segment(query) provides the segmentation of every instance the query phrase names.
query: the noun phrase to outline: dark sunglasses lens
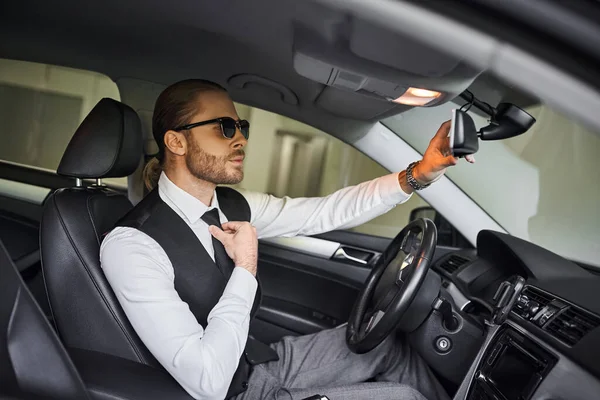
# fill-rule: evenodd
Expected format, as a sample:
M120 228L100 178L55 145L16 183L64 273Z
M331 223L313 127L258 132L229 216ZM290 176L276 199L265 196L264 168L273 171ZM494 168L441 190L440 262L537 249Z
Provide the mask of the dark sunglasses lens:
M221 121L221 125L223 132L224 136L229 139L232 139L235 135L236 129L236 125L235 120L234 120L230 118L223 118Z
M249 138L249 131L250 125L248 121L246 120L242 120L238 123L240 124L240 129L244 137L247 139Z

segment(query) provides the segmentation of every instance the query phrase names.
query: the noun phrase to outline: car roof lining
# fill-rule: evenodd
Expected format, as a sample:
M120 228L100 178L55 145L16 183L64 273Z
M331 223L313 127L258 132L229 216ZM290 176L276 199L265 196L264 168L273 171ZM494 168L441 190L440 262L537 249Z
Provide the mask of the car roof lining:
M600 107L600 91L590 83L590 77L581 79L581 68L590 67L589 63L579 64L578 59L562 59L564 69L559 68L548 55L540 57L532 51L519 47L521 37L512 38L511 41L499 38L492 33L487 33L473 28L471 24L466 24L414 3L405 1L373 0L368 1L356 0L317 0L321 3L380 25L391 31L401 33L409 37L416 37L433 48L458 56L504 81L508 85L517 86L522 91L555 109L575 118L600 136L600 116L597 111ZM549 41L545 43L537 42L538 46L548 45L552 48L553 42Z
M293 59L302 31L309 30L322 40L322 50L354 48L361 55L353 54L355 61L365 61L365 42L374 41L384 49L399 38L362 26L372 37L353 33L353 22L349 20L348 13L310 2L298 2L291 0L264 0L257 2L226 0L215 2L179 1L176 8L171 3L154 0L131 0L126 3L116 0L89 3L84 8L77 0L62 0L60 7L53 3L24 0L17 2L4 2L0 8L0 57L39 62L95 71L106 75L118 82L131 78L160 86L191 77L199 77L215 81L227 87L235 101L264 109L301 121L332 134L347 142L356 141L377 120L405 111L410 108L319 83L299 75L294 68ZM369 60L370 64L396 75L400 80L411 77L421 84L434 84L452 86L458 90L466 88L479 73L458 60L421 46L421 42L410 40L411 57L417 57L421 50L424 63L412 62L412 72L391 67L398 59ZM280 92L256 82L241 89L227 83L232 77L240 74L252 74L286 86L298 98L298 105L285 103ZM419 66L430 65L437 57L447 61L449 66L441 71L426 72L418 78ZM126 94L122 100L135 107Z

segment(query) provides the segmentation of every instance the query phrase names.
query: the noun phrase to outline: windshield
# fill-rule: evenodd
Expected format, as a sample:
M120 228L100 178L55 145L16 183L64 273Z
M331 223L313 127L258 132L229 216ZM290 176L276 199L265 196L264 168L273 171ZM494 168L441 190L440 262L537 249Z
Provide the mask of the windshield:
M534 105L524 109L538 120L531 129L521 136L501 141L481 141L474 166L464 162L448 170L447 176L478 204L510 234L532 242L572 260L600 267L600 135L587 129L544 105ZM459 108L454 102L433 108L416 108L408 112L383 120L384 124L423 155L430 139L428 134L435 131L443 121L449 119L452 108ZM470 112L478 128L488 124L487 119Z

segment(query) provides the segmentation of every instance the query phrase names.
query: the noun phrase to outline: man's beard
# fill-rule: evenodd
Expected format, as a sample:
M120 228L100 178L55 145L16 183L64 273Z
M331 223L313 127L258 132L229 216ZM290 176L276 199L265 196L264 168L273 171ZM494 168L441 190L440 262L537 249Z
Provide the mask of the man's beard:
M188 170L197 178L217 185L226 184L235 184L240 183L243 179L244 175L242 167L238 168L231 168L227 163L234 158L244 156L244 150L237 150L226 156L215 156L203 151L194 140L187 142L190 143L189 151L186 155L185 159Z

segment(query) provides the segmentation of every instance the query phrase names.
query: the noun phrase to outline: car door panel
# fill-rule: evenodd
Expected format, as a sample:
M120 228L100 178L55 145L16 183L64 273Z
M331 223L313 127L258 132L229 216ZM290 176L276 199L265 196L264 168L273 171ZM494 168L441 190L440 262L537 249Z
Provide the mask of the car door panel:
M0 161L0 237L13 261L34 297L48 318L52 320L51 314L42 273L39 246L39 227L44 202L53 189L61 184L67 184L75 180L62 177L50 172L36 169L23 167Z
M272 343L287 335L303 335L334 327L346 322L356 299L375 262L393 239L346 231L333 231L324 234L308 237L261 240L259 247L259 261L258 268L263 294L263 301L260 309L251 326L251 333L258 339L267 343ZM336 258L336 251L341 248L368 252L373 255L366 264L358 263L351 260ZM436 259L456 249L439 246L436 250Z
M273 342L285 335L307 334L334 327L346 321L362 283L368 275L369 269L350 265L312 254L303 253L296 249L287 249L279 245L267 242L261 242L259 248L259 273L263 294L263 303L251 327L252 335L265 342Z
M0 237L13 261L27 285L29 289L44 312L48 319L52 319L42 275L41 268L39 245L39 220L35 219L30 219L22 215L32 216L25 212L17 214L15 212L26 210L40 206L20 200L12 199L0 195Z
M370 235L357 232L338 230L340 231L334 231L328 232L314 236L314 237L351 246L364 248L381 253L388 247L392 240L391 238Z
M39 262L39 242L38 238L39 224L34 221L28 220L15 214L0 210L0 240L4 243L7 250L18 270L22 273L30 267Z
M367 236L349 232L347 244L321 237L305 237L267 240L261 240L259 248L259 277L261 281L263 293L263 302L251 328L252 334L259 339L269 343L278 340L283 336L307 334L334 327L346 322L359 292L380 252L385 246L380 243L373 249L365 248L364 243L373 244L356 236ZM342 258L336 258L336 250L345 247L349 252L356 251L370 254L370 259L365 264ZM346 239L344 232L328 236L333 239Z
M393 238L389 238L348 231L333 231L314 236L313 237L341 243L348 246L369 249L375 252L383 253L393 240ZM450 253L460 249L456 247L438 245L437 244L432 262L433 263ZM403 228L404 227L399 227L398 232Z
M332 317L319 313L307 307L282 300L273 297L265 296L263 299L259 313L252 323L252 331L253 335L265 343L270 343L275 342L284 336L304 335L331 328L337 325Z

